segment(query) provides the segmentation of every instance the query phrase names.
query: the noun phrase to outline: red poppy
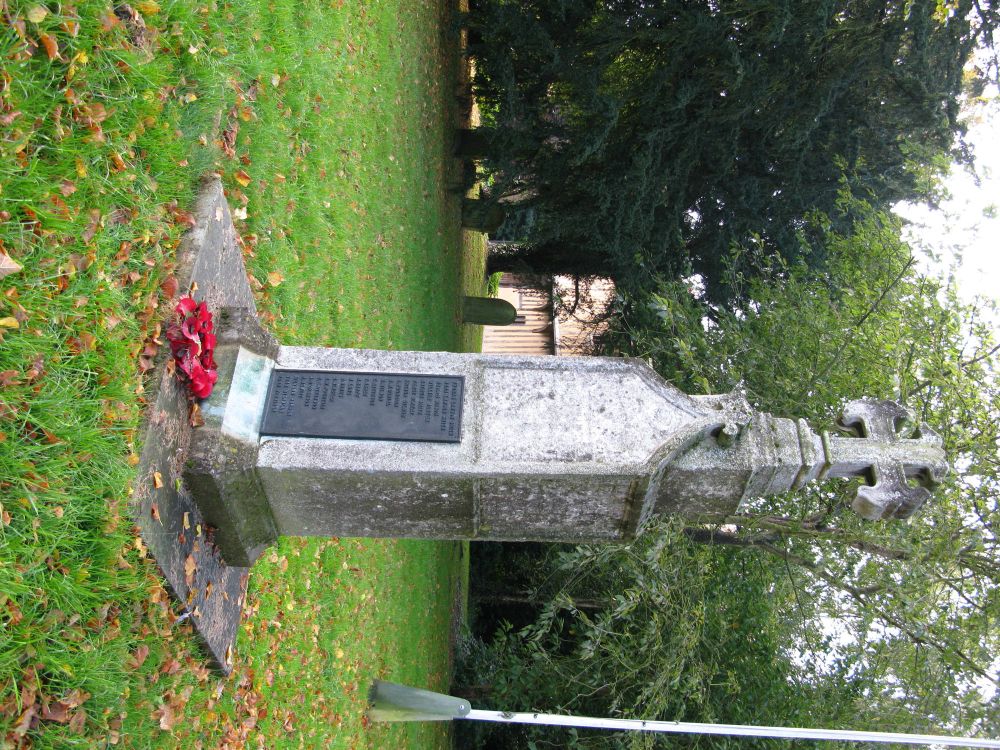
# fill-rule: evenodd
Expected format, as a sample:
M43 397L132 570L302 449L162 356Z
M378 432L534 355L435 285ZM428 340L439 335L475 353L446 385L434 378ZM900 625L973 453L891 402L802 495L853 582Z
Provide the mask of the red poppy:
M218 378L214 356L216 337L213 331L212 315L204 302L198 303L189 296L181 299L175 307L176 318L169 326L166 333L179 376L193 396L200 399L208 398Z

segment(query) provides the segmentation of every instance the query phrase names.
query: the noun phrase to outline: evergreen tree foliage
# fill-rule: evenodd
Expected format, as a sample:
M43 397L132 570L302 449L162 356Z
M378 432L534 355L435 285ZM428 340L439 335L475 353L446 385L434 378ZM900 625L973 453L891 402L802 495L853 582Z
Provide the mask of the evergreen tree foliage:
M962 149L957 105L963 89L963 67L977 43L990 40L997 16L992 5L976 0L939 1L743 0L732 2L659 0L483 0L471 16L477 69L476 92L493 131L487 160L494 198L534 212L534 222L517 251L494 257L491 269L609 275L627 292L650 289L657 279L700 273L711 299L722 303L738 295L725 273L731 247L759 245L761 254L740 256L738 272L756 274L771 255L817 267L824 261L824 245L808 231L808 215L816 210L839 218L838 231L847 232L856 217L834 211L844 173L850 174L850 191L884 209L897 200L933 197L933 174Z

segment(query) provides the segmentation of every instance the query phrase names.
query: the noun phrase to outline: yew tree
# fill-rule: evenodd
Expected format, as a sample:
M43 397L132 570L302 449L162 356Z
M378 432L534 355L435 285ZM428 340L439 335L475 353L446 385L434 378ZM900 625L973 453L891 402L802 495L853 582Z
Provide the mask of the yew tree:
M469 18L477 67L476 90L489 127L486 154L493 198L532 218L491 261L492 270L524 270L612 276L624 291L648 290L659 279L700 273L712 300L725 303L740 292L730 284L731 247L757 245L763 252L738 257L736 272L753 276L774 252L789 262L821 267L826 248L809 229L807 217L816 210L838 218L837 231L848 232L856 217L834 211L844 173L851 175L849 190L884 209L896 201L933 198L935 172L954 157L964 157L958 104L964 89L977 86L990 71L962 74L976 44L991 43L998 13L991 3L978 0L855 1L821 0L739 0L724 3L671 0L483 0Z

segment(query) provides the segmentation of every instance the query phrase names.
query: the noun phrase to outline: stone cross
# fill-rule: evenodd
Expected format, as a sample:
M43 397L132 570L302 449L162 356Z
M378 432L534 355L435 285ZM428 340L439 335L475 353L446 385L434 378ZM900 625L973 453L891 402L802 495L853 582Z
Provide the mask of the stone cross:
M805 423L753 411L740 395L690 397L663 381L641 360L596 357L574 358L356 350L281 346L262 330L249 310L217 310L219 383L201 409L207 424L194 431L184 476L226 562L247 567L280 535L492 540L625 541L653 514L678 514L695 520L733 513L749 498L784 492L825 477L864 477L874 486L860 488L853 508L867 519L908 516L928 497L928 490L909 481L932 484L947 470L939 439L924 426L917 437L899 434L908 412L892 402L856 401L848 404L842 421L853 437L817 434Z
M858 449L859 441L855 439L831 438L827 443L831 458L830 476L865 476L871 483L858 488L852 507L859 515L869 520L892 518L907 519L931 496L927 486L939 481L947 470L941 452L941 438L924 424L914 424L913 412L892 401L860 400L847 403L839 423L851 435L867 439L868 444L878 446L876 451Z

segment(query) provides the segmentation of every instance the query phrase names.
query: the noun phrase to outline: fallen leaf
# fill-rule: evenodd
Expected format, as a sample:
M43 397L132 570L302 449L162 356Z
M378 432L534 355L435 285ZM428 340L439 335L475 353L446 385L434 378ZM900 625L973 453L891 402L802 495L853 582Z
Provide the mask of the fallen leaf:
M276 287L284 281L284 277L277 271L274 271L267 274L268 283L272 286Z
M86 243L91 241L97 232L101 224L101 214L99 209L91 209L89 213L90 219L88 225L83 231L81 235L82 239Z
M159 718L159 728L165 731L169 731L173 728L175 720L175 716L172 708L167 703L158 709L153 714L153 718Z
M194 581L194 576L197 569L197 564L192 554L189 554L185 560L184 564L185 582L189 587L193 585Z
M162 521L160 513L158 508L158 504L154 502L151 505L151 516L154 520L162 525Z
M251 181L250 177L243 169L237 170L234 174L234 178L240 185L245 187L249 185Z
M5 317L0 319L0 327L13 328L19 328L20 325L16 318L12 317Z
M69 723L71 716L71 707L62 701L57 701L46 706L43 706L40 718L45 721L53 721L57 723Z
M32 382L40 378L44 371L44 357L39 354L33 359L31 367L27 370L26 375L29 382Z
M160 288L164 295L169 299L175 297L178 291L178 283L176 278L172 275L170 275L161 283Z
M82 734L85 727L87 713L82 708L76 712L71 719L68 726L71 732L77 734Z
M20 716L18 722L14 727L12 731L13 735L23 737L27 734L37 713L37 704L32 704L25 709Z
M144 644L140 644L136 649L136 650L129 660L129 664L133 669L137 669L142 666L149 654L150 650L148 645Z
M49 60L53 60L59 57L59 49L57 39L46 33L40 33L39 38L45 49Z
M164 485L161 473L159 472L153 472L153 483L155 488L158 489L162 488Z
M190 516L189 512L184 512L183 516L182 525L185 530L190 530Z
M39 5L35 5L28 10L26 16L29 21L36 24L40 23L45 19L48 14L48 10L43 6Z
M160 6L152 0L142 0L136 4L136 8L143 13L149 15L154 15L160 12Z
M65 179L61 181L59 189L63 196L67 197L73 194L77 189L74 183L69 180Z
M203 426L205 423L201 410L200 405L196 403L191 405L189 413L189 422L190 426L195 428Z

